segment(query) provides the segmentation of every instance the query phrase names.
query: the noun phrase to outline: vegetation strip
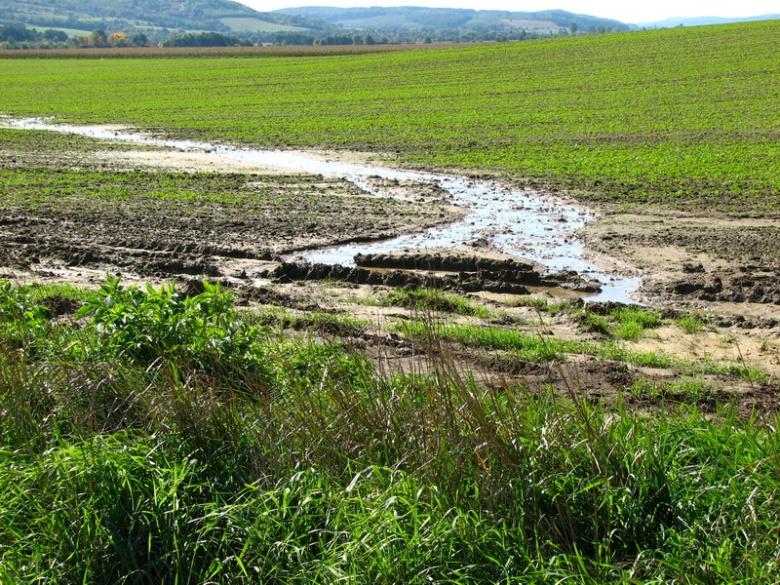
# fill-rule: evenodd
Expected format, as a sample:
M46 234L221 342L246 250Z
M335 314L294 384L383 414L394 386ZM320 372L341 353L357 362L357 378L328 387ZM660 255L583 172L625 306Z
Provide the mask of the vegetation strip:
M4 582L114 582L130 575L156 581L194 583L230 577L236 584L262 581L330 581L335 573L357 582L548 582L552 578L587 582L770 581L778 570L774 527L778 514L777 427L725 414L712 420L694 412L647 417L622 411L610 416L596 407L551 394L534 398L513 387L497 394L440 370L436 375L377 377L363 357L332 345L281 339L269 330L250 325L233 308L230 296L213 285L186 299L170 289L131 289L111 279L97 292L0 285L0 549ZM79 324L56 321L42 300L63 294L80 299Z

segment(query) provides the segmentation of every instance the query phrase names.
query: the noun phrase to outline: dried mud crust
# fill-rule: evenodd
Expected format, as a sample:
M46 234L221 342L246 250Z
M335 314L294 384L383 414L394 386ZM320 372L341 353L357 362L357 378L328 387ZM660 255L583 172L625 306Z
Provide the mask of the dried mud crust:
M613 214L585 229L587 245L599 252L612 254L634 265L647 275L644 292L662 301L703 306L701 302L761 306L758 312L770 316L780 317L780 219L766 218L701 217L671 213L659 214Z
M701 410L716 416L720 405L734 403L742 416L771 416L780 410L780 397L776 376L767 381L748 382L737 376L722 374L702 374L683 376L673 368L650 368L589 355L567 354L564 360L541 363L523 360L510 352L477 348L452 341L430 341L405 337L394 331L393 323L424 317L420 312L396 306L384 306L362 302L391 292L384 286L315 281L298 281L272 285L265 289L239 288L235 293L252 307L269 305L291 309L299 317L285 325L284 319L272 318L271 324L285 326L290 334L314 335L325 341L342 343L346 349L363 353L376 364L380 372L472 377L479 383L503 391L546 392L551 384L574 398L613 407L620 403L632 409L652 413L692 404ZM679 356L694 363L701 353L718 360L733 361L734 356L715 347L723 335L736 335L734 343L742 346L739 351L752 365L767 364L750 349L754 332L716 327L693 335L684 335L672 324L649 332L646 339L631 343L630 348L640 351L673 351L667 340L681 338L692 347L680 348ZM589 339L598 343L599 338L582 332L573 319L562 312L555 316L541 315L532 307L498 304L486 298L510 299L512 295L470 295L471 300L482 304L489 310L509 318L506 327L557 339ZM446 322L469 324L494 324L494 316L483 320L439 312L437 319ZM664 385L683 380L701 384L709 390L698 395ZM347 322L307 320L308 311L347 318ZM665 389L657 393L636 391L643 381ZM364 325L357 328L350 319Z
M33 272L42 267L82 267L124 271L151 277L184 275L241 276L266 261L297 249L388 237L451 220L456 213L448 206L396 201L369 196L345 181L299 176L221 176L212 190L209 175L182 177L184 195L154 179L158 174L133 173L87 174L82 185L78 174L70 174L66 183L46 179L45 168L35 175L23 174L20 180L0 182L0 197L5 201L0 219L0 266ZM109 193L105 193L105 181L119 185ZM149 179L149 184L139 187L135 182Z

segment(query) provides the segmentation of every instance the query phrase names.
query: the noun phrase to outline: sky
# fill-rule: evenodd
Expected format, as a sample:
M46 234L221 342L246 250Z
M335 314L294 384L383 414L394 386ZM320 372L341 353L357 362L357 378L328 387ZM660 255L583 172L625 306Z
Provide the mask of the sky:
M287 7L310 6L318 5L351 7L356 6L390 6L409 5L448 8L458 7L467 8L530 11L548 9L562 9L572 12L617 19L629 23L639 23L661 20L672 17L715 16L750 16L780 12L780 2L776 0L742 0L738 2L731 0L658 0L651 2L627 0L416 0L276 0L239 0L259 11L268 11Z

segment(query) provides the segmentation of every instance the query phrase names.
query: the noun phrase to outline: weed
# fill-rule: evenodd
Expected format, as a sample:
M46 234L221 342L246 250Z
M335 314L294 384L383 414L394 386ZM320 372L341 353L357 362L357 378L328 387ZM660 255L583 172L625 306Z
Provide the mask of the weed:
M384 306L399 306L422 311L438 311L467 316L476 316L485 318L490 316L490 311L485 307L475 304L472 300L460 295L444 292L437 289L395 289L381 301Z
M685 315L675 320L678 327L688 334L693 334L703 330L705 323L700 319L691 315Z

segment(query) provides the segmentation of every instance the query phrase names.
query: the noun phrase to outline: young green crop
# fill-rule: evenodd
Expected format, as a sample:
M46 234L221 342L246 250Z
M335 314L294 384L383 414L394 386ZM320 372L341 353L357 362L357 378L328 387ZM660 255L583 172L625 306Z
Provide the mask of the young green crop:
M505 174L587 193L593 200L668 207L777 214L780 187L780 144L777 112L780 108L780 73L776 67L776 43L780 22L768 22L642 32L380 54L318 57L82 60L0 60L0 111L16 115L49 115L65 121L128 124L168 134L270 146L327 147L397 152L408 161L431 165L495 169Z

